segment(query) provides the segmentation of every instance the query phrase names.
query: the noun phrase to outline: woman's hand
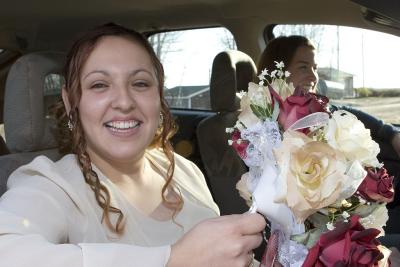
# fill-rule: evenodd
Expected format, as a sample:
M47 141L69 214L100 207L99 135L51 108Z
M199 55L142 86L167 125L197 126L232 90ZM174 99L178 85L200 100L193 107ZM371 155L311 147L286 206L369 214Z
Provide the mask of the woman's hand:
M266 225L265 219L260 214L242 214L240 215L229 215L207 220L200 223L187 233L176 243L172 246L170 259L166 267L177 267L186 266L201 267L205 266L232 267L240 267L249 266L252 260L252 250L260 245L262 241L261 230L262 232Z
M395 134L395 135L392 140L392 145L394 149L397 153L400 158L400 133L399 133Z

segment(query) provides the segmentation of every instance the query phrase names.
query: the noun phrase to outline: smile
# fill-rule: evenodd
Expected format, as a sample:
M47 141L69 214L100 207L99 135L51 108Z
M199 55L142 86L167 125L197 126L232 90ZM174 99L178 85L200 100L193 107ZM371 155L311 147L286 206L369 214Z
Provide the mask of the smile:
M111 130L116 131L121 131L126 130L133 129L139 126L140 126L141 123L138 121L132 120L128 120L130 121L112 121L105 123L105 126Z

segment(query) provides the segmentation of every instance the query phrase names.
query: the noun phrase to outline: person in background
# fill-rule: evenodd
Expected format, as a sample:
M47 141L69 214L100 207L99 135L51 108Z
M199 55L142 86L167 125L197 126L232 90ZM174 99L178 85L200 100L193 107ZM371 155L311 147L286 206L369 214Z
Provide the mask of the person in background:
M286 70L291 72L287 82L292 82L295 87L299 86L306 91L317 93L317 86L319 79L317 71L317 64L315 61L315 48L311 41L303 36L294 35L290 36L280 36L270 41L260 57L258 65L259 72L264 69L271 70L275 69L275 62L283 62ZM390 124L386 124L382 121L364 112L348 106L340 106L330 105L331 110L343 109L352 113L364 124L366 128L370 129L372 138L375 140L389 142L400 158L400 131Z
M62 91L63 104L58 105L57 114L62 139L61 148L69 153L56 163L43 156L36 157L30 164L20 167L9 178L7 191L0 200L0 252L1 266L83 266L87 267L130 266L249 266L253 264L252 250L260 245L262 239L261 232L266 224L264 218L257 214L232 215L219 217L219 211L207 187L204 177L196 165L174 153L169 140L175 131L173 120L163 96L164 78L163 68L147 40L136 32L115 24L106 24L88 31L75 42L67 56L65 71L65 85Z

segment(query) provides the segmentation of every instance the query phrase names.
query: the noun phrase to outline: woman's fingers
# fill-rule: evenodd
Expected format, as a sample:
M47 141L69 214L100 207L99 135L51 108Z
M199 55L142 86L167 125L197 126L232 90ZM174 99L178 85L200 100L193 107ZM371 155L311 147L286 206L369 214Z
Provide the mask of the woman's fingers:
M263 238L261 234L262 233L256 233L258 234L246 235L242 236L241 241L244 245L243 246L243 251L247 253L260 246L262 242Z
M264 230L266 226L266 222L263 216L259 214L255 213L251 214L242 214L241 217L238 222L240 228L242 232L242 234L247 235L249 234L260 233Z
M218 266L222 267L241 266L248 266L250 262L250 255L252 255L252 250L260 245L262 241L262 236L261 232L264 228L266 223L263 217L258 214L244 214L240 215L234 215L222 216L218 218L207 220L197 225L183 236L177 243L172 246L170 259L167 266L171 267L176 266L187 266L190 262L190 266Z

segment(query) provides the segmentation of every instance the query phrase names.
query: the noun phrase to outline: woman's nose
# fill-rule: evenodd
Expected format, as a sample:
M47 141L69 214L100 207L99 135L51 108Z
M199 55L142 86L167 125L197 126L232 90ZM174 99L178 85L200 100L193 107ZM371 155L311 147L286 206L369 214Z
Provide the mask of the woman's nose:
M122 85L115 88L114 93L112 105L113 108L122 110L123 111L129 111L135 108L136 105L134 97L131 94L128 86Z

